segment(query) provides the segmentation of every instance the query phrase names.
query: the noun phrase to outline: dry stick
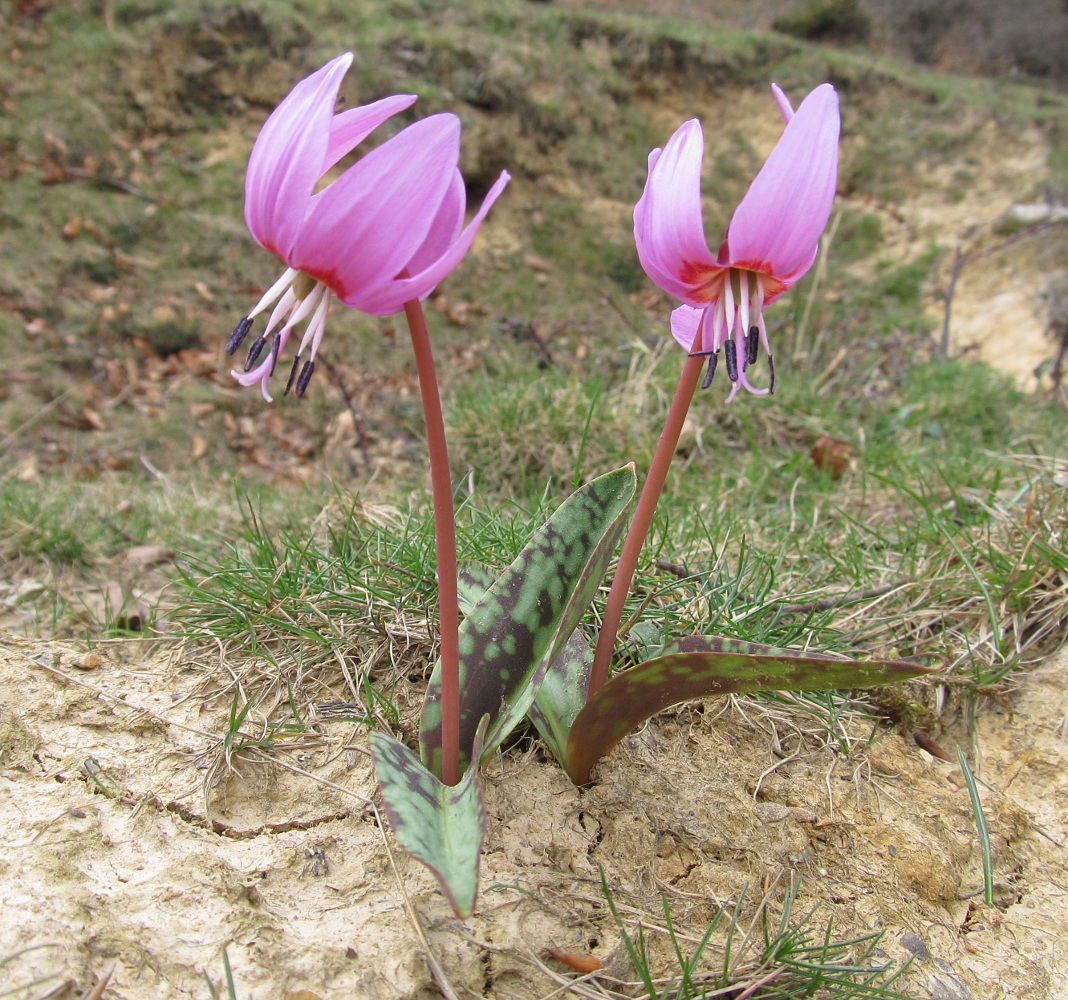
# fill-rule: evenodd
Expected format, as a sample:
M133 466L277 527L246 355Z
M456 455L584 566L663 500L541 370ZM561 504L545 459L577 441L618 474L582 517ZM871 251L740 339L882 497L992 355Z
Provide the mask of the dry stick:
M103 973L96 984L82 994L81 1000L101 1000L105 989L113 974L116 968L117 963L113 962Z
M633 518L627 535L609 594L595 652L587 696L592 696L607 680L612 655L623 613L625 601L631 585L641 551L649 531L668 471L676 449L690 404L701 376L706 359L701 356L690 356L686 361Z
M370 466L366 415L353 399L348 387L337 368L330 362L329 357L320 351L316 358L325 368L330 378L341 394L348 410L353 419L355 432L357 437L357 445L363 458L365 465Z
M458 639L459 617L455 523L450 466L438 383L426 321L419 300L413 300L405 304L405 313L411 334L426 425L433 495L440 621L442 781L449 786L459 783L459 735L460 719L459 696L459 656Z
M852 591L809 602L792 604L785 603L778 606L777 610L783 613L806 613L812 611L821 611L830 610L839 606L883 596L898 588L906 585L911 581L907 578L903 578L891 583L868 589Z

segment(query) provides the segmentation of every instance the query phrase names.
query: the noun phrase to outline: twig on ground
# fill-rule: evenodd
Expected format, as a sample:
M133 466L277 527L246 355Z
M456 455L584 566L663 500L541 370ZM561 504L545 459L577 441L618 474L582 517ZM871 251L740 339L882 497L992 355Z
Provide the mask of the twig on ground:
M878 587L849 592L824 598L811 602L779 605L778 610L783 613L805 613L813 611L825 611L848 604L854 603L886 595L892 591L906 585L910 582L908 578L904 578Z
M83 993L80 1000L101 1000L105 989L113 974L117 964L113 961L109 967L103 973L96 984L88 990Z

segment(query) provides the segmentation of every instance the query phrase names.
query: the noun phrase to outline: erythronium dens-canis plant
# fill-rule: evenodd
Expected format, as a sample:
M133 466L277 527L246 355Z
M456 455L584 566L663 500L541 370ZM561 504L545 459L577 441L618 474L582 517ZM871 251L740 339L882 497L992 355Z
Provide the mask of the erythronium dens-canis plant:
M332 299L382 316L404 310L410 326L427 427L437 544L441 650L423 703L418 754L383 731L371 734L372 749L387 815L401 845L436 875L457 915L468 916L476 903L479 856L485 825L478 766L528 717L575 783L586 784L598 759L638 723L678 701L719 693L861 687L919 676L933 668L909 661L848 661L702 635L670 640L649 659L607 680L623 607L685 417L706 360L710 382L720 350L724 353L732 397L740 386L759 394L774 388L774 369L762 311L812 266L833 199L837 168L838 100L830 84L816 88L795 114L782 91L774 89L787 129L736 211L717 257L704 239L700 207L701 129L691 120L649 158L649 180L635 210L635 236L641 263L655 283L683 301L670 318L673 336L689 353L638 507L631 518L637 484L633 465L599 476L568 498L500 575L482 566L457 567L451 477L430 339L419 302L458 264L509 177L503 172L466 228L464 186L458 168L460 122L453 115L435 115L406 127L316 192L324 174L380 124L415 103L414 95L398 95L335 115L338 88L353 56L344 53L297 85L266 122L249 159L245 217L254 239L285 262L287 270L235 330L227 351L238 350L260 313L273 306L264 333L255 339L236 381L267 388L294 328L305 324L285 391L306 392ZM578 628L629 525L595 651ZM770 386L758 390L747 378L762 345L769 357Z
M415 103L415 95L399 95L335 114L340 83L352 62L352 53L343 53L299 83L267 119L253 147L246 176L245 218L254 239L288 265L286 271L235 329L226 348L233 355L248 335L258 314L275 303L264 332L254 340L241 371L231 373L242 386L259 383L265 399L271 400L267 386L294 327L307 322L286 386L301 397L309 384L332 298L372 314L387 315L404 310L411 333L427 429L434 500L443 677L444 772L450 785L459 781L458 611L454 514L450 470L432 350L420 303L462 259L487 213L511 178L505 171L491 188L472 221L464 228L466 190L459 168L460 121L452 114L433 115L407 127L356 162L321 190L314 190L326 173L380 124Z

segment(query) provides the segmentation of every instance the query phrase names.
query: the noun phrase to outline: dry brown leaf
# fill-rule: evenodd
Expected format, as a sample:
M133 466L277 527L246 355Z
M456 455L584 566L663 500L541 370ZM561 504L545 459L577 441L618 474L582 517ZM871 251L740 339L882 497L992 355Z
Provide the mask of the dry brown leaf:
M586 974L604 969L604 964L598 957L588 954L579 954L564 952L549 948L545 950L549 956L566 965L578 972Z
M105 424L98 412L89 407L83 407L81 412L84 420L90 429L101 431L105 429Z
M833 480L839 480L845 472L855 467L858 453L847 443L826 435L821 435L812 449L811 458L816 467L822 471L829 471Z

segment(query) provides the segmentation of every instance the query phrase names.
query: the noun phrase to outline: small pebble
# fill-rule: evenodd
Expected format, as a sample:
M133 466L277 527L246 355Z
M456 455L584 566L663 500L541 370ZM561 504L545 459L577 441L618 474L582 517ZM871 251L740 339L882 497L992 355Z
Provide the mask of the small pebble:
M773 823L780 822L791 816L792 812L790 808L780 803L768 802L760 802L755 804L754 809L754 813L758 819L765 823Z

